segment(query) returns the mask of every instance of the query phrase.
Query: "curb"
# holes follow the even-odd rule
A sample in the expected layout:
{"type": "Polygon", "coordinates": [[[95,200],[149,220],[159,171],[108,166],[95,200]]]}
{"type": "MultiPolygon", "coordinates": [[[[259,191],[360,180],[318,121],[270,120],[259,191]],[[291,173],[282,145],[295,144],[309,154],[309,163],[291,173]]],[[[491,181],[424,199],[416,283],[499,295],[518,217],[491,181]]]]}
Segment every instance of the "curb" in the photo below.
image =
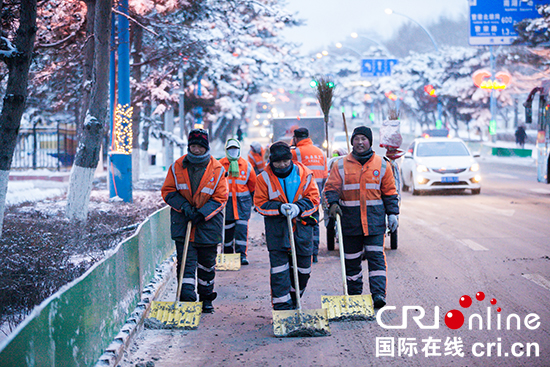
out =
{"type": "Polygon", "coordinates": [[[133,311],[129,316],[126,322],[98,360],[94,367],[116,367],[121,360],[125,349],[129,346],[133,339],[143,328],[144,321],[153,301],[161,294],[163,293],[170,280],[174,277],[176,264],[174,251],[172,255],[158,266],[152,280],[144,289],[141,295],[141,300],[133,311]]]}

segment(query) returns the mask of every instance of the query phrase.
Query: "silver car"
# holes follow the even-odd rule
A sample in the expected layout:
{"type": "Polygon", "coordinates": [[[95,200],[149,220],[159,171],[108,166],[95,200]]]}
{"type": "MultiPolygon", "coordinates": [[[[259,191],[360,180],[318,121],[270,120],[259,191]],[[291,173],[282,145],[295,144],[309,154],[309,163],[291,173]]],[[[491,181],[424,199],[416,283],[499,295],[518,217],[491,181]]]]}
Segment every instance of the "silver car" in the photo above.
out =
{"type": "Polygon", "coordinates": [[[404,191],[411,190],[413,195],[417,195],[424,191],[451,189],[470,189],[472,194],[479,194],[481,189],[481,177],[478,164],[475,159],[478,155],[472,155],[465,143],[459,138],[428,138],[416,138],[409,147],[404,157],[401,169],[401,177],[404,191]]]}

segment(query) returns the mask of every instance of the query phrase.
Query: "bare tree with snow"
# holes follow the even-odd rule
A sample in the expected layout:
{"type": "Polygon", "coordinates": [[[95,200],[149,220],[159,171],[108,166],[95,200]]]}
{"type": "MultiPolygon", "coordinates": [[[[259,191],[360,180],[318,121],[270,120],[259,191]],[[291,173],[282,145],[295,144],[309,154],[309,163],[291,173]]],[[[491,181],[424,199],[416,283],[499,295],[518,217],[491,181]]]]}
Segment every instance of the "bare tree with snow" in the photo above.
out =
{"type": "Polygon", "coordinates": [[[88,6],[95,6],[94,29],[94,41],[92,89],[90,103],[83,126],[73,168],[71,172],[67,202],[66,217],[72,220],[83,221],[87,219],[89,199],[92,187],[93,177],[99,161],[100,155],[101,142],[107,118],[108,107],[109,44],[111,21],[112,0],[87,1],[88,6]]]}
{"type": "MultiPolygon", "coordinates": [[[[17,4],[10,4],[15,8],[6,10],[14,12],[13,24],[18,24],[17,31],[0,29],[0,58],[7,66],[9,73],[6,91],[0,116],[0,234],[1,236],[9,174],[22,116],[25,109],[25,104],[28,93],[27,88],[30,68],[35,39],[36,29],[37,0],[25,0],[17,4]],[[14,14],[19,13],[19,18],[14,14]]],[[[7,5],[0,1],[0,9],[7,5]]]]}

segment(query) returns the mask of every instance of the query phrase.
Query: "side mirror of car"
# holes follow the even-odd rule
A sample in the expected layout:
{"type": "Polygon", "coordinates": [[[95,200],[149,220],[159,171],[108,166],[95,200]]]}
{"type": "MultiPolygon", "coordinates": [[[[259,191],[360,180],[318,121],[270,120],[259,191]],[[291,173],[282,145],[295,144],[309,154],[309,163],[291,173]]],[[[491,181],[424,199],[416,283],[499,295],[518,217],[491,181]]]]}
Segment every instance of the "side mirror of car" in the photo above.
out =
{"type": "Polygon", "coordinates": [[[408,152],[404,155],[404,158],[408,158],[412,159],[413,158],[412,153],[408,152]]]}
{"type": "Polygon", "coordinates": [[[474,158],[479,158],[480,156],[480,154],[478,153],[476,153],[474,154],[473,155],[474,158]]]}

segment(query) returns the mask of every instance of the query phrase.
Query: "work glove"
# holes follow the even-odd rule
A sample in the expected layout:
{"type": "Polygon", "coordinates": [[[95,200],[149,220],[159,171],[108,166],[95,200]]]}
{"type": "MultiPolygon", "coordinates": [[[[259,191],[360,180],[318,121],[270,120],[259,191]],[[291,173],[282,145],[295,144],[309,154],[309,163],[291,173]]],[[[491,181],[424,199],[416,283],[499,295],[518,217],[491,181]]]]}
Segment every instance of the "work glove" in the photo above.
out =
{"type": "Polygon", "coordinates": [[[288,216],[292,219],[296,217],[300,214],[300,210],[298,206],[296,204],[290,203],[285,203],[281,205],[280,210],[281,214],[288,216]]]}
{"type": "Polygon", "coordinates": [[[201,213],[197,211],[195,211],[193,215],[190,219],[195,227],[205,219],[204,215],[201,213]]]}
{"type": "Polygon", "coordinates": [[[195,214],[196,213],[196,209],[194,207],[190,206],[186,206],[184,209],[182,206],[182,209],[183,213],[188,220],[192,220],[192,218],[195,214]]]}
{"type": "Polygon", "coordinates": [[[341,216],[342,216],[342,212],[340,207],[338,204],[334,203],[331,206],[330,204],[329,212],[329,216],[332,218],[336,219],[336,214],[338,214],[341,216]]]}
{"type": "Polygon", "coordinates": [[[388,217],[388,228],[389,228],[391,232],[395,232],[397,229],[399,224],[398,221],[398,216],[393,214],[390,214],[388,217]]]}

